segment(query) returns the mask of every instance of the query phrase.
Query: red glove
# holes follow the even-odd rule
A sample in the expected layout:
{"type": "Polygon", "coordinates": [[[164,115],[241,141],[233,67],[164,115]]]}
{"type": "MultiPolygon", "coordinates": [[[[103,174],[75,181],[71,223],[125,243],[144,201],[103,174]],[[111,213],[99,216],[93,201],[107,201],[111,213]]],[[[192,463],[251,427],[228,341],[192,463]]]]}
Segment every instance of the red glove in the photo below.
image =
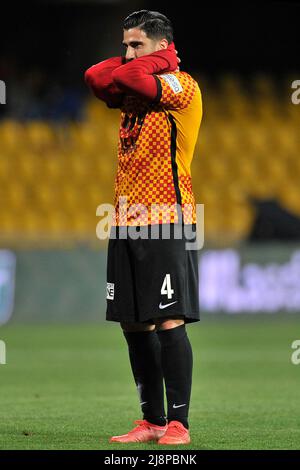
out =
{"type": "Polygon", "coordinates": [[[174,43],[171,43],[167,49],[160,50],[133,60],[117,68],[112,71],[112,77],[113,81],[118,88],[127,94],[136,94],[152,101],[156,99],[158,95],[158,91],[157,78],[152,75],[172,71],[175,71],[178,67],[178,60],[174,43]]]}

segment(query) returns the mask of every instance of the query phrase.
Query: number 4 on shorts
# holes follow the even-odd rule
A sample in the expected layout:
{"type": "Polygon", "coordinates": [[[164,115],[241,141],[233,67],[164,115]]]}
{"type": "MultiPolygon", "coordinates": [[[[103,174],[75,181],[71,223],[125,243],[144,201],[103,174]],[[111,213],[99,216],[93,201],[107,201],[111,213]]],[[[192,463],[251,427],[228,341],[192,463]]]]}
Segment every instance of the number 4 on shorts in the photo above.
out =
{"type": "Polygon", "coordinates": [[[174,294],[174,290],[171,287],[171,279],[170,274],[166,274],[161,289],[161,295],[167,295],[167,299],[171,299],[173,294],[174,294]]]}

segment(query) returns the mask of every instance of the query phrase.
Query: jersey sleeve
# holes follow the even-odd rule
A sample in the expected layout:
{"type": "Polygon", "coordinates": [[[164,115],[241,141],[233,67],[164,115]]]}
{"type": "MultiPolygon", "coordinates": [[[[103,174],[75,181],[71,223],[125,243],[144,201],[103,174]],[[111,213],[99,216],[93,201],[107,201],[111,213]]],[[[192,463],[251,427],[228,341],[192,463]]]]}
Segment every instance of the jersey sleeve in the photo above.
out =
{"type": "Polygon", "coordinates": [[[188,74],[184,72],[170,72],[165,74],[155,75],[157,83],[158,89],[157,99],[156,101],[166,109],[183,109],[188,107],[192,100],[195,94],[196,90],[196,83],[194,79],[188,74]]]}
{"type": "Polygon", "coordinates": [[[109,108],[119,108],[123,102],[124,94],[114,83],[112,79],[112,75],[113,71],[124,63],[124,57],[112,57],[114,58],[107,59],[92,66],[87,70],[85,71],[84,78],[86,83],[93,92],[95,96],[106,103],[109,108]]]}

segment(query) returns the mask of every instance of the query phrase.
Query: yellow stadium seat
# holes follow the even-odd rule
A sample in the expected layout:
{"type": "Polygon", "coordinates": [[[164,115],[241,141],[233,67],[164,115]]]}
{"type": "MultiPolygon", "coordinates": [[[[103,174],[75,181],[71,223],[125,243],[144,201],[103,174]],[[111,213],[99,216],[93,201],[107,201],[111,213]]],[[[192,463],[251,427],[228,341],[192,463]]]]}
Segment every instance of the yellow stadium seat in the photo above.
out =
{"type": "Polygon", "coordinates": [[[292,184],[291,180],[288,185],[283,188],[282,186],[280,193],[279,191],[279,200],[282,206],[288,210],[293,214],[299,217],[300,215],[300,189],[298,184],[294,182],[292,184]]]}
{"type": "Polygon", "coordinates": [[[11,236],[11,237],[15,234],[19,232],[20,228],[19,224],[17,222],[17,218],[15,214],[11,211],[7,212],[7,211],[1,213],[0,220],[0,240],[2,237],[11,236]]]}
{"type": "Polygon", "coordinates": [[[48,123],[40,121],[29,121],[25,126],[26,137],[28,145],[31,149],[42,150],[49,147],[54,144],[54,134],[52,128],[48,123]]]}
{"type": "Polygon", "coordinates": [[[47,210],[55,208],[58,203],[59,206],[60,202],[58,199],[57,185],[42,182],[42,184],[37,184],[34,189],[32,196],[33,198],[33,203],[42,210],[44,209],[47,210]]]}
{"type": "Polygon", "coordinates": [[[12,182],[14,183],[7,186],[5,197],[5,201],[6,200],[9,207],[20,210],[30,204],[29,193],[28,188],[26,188],[24,184],[21,183],[23,182],[17,181],[12,182]]]}
{"type": "Polygon", "coordinates": [[[0,124],[0,135],[1,151],[6,151],[9,153],[17,153],[21,151],[24,145],[25,137],[24,126],[20,123],[16,121],[12,120],[3,120],[0,124]]]}
{"type": "MultiPolygon", "coordinates": [[[[0,157],[0,181],[5,181],[10,178],[10,169],[11,167],[10,160],[7,154],[4,154],[2,150],[0,157]]],[[[1,188],[0,186],[0,190],[1,192],[1,188]]]]}

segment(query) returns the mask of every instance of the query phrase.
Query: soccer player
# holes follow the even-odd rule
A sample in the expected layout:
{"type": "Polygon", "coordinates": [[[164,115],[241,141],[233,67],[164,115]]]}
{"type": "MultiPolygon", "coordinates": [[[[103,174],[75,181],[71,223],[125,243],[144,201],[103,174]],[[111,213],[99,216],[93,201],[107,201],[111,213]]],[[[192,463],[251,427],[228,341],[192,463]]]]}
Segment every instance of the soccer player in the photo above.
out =
{"type": "Polygon", "coordinates": [[[202,116],[201,94],[197,82],[187,73],[179,70],[179,59],[174,45],[172,24],[167,17],[157,12],[142,10],[131,14],[124,20],[123,41],[126,50],[125,57],[115,57],[96,64],[85,72],[85,80],[96,96],[112,108],[120,108],[121,112],[118,151],[118,165],[115,183],[115,217],[109,241],[107,267],[107,320],[120,322],[128,347],[132,371],[139,394],[143,419],[135,421],[136,426],[126,434],[112,437],[109,441],[122,443],[155,441],[159,444],[190,444],[188,416],[191,392],[193,356],[185,325],[199,320],[197,250],[186,250],[186,242],[190,237],[185,230],[178,237],[177,229],[189,229],[195,238],[196,218],[195,202],[192,190],[190,168],[202,116]],[[164,408],[164,383],[167,397],[167,417],[164,408]],[[167,225],[170,229],[169,238],[162,232],[167,225]],[[158,230],[154,236],[152,229],[158,230]]]}

